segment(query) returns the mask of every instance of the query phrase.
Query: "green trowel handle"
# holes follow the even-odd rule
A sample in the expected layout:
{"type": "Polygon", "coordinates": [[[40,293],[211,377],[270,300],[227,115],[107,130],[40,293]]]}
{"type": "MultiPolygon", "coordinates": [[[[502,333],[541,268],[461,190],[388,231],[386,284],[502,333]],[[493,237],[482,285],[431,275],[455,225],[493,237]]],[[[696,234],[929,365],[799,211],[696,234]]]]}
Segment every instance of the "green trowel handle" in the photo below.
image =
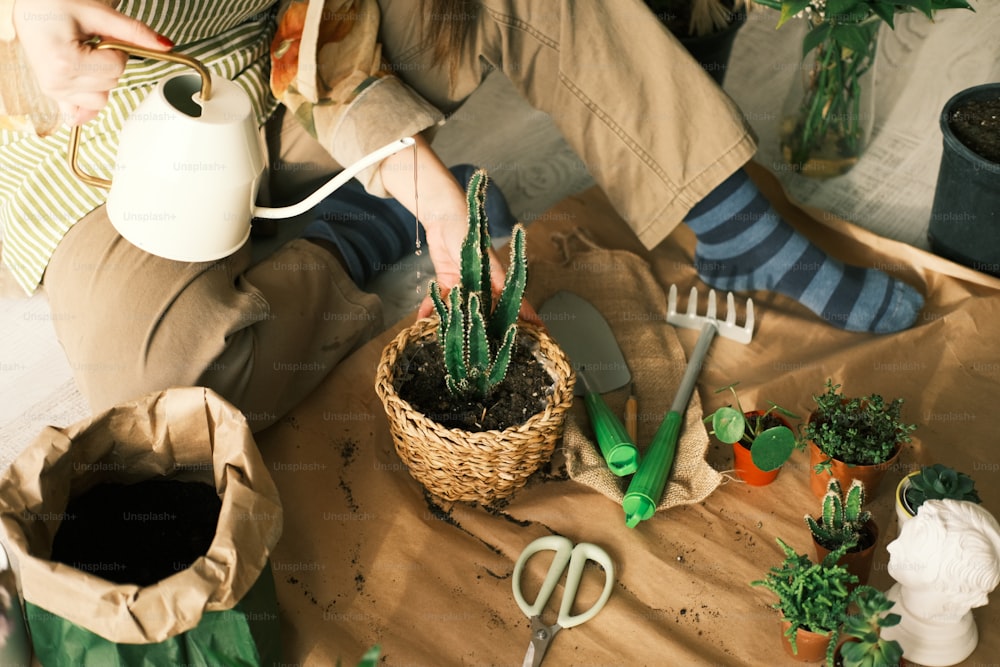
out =
{"type": "Polygon", "coordinates": [[[585,397],[585,402],[590,420],[601,452],[611,472],[618,476],[624,476],[637,471],[639,460],[638,450],[621,422],[597,392],[586,392],[585,397]]]}
{"type": "Polygon", "coordinates": [[[631,481],[622,502],[626,517],[626,525],[631,528],[635,527],[639,522],[652,517],[665,487],[675,456],[679,434],[682,423],[682,414],[676,411],[670,411],[665,417],[645,454],[642,464],[631,481]]]}

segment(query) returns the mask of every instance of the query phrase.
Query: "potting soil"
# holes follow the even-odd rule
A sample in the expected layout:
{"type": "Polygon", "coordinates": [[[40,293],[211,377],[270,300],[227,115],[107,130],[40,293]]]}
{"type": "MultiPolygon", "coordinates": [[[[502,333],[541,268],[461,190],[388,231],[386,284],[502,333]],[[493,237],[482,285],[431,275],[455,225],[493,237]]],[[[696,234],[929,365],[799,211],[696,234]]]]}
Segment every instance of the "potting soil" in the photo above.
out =
{"type": "Polygon", "coordinates": [[[100,483],[70,501],[54,538],[51,560],[66,564],[116,583],[149,586],[188,567],[199,557],[205,555],[214,537],[222,503],[213,486],[199,482],[188,482],[171,479],[152,479],[132,484],[100,483]]]}
{"type": "Polygon", "coordinates": [[[501,430],[521,424],[544,408],[548,390],[554,382],[525,344],[519,340],[514,347],[506,377],[484,401],[462,399],[451,395],[445,383],[446,372],[440,347],[436,341],[414,343],[407,348],[404,359],[409,360],[408,368],[396,383],[399,395],[427,417],[444,426],[472,431],[501,430]]]}
{"type": "Polygon", "coordinates": [[[992,99],[971,99],[955,107],[948,120],[950,128],[961,142],[979,155],[993,162],[1000,164],[1000,97],[992,99]]]}

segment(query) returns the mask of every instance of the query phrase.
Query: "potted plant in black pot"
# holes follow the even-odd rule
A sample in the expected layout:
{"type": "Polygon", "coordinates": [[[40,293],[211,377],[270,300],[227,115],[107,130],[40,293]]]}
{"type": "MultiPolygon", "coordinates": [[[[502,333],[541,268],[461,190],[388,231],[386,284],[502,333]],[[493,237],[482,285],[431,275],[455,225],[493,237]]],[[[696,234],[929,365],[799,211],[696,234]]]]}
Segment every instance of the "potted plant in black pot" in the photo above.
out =
{"type": "Polygon", "coordinates": [[[646,4],[660,20],[719,85],[723,84],[733,44],[738,30],[745,23],[747,12],[753,5],[745,0],[644,0],[646,4]]]}
{"type": "Polygon", "coordinates": [[[487,505],[505,499],[526,483],[529,476],[548,461],[561,434],[566,411],[572,403],[575,376],[567,356],[543,328],[518,319],[526,282],[527,266],[524,228],[516,224],[511,241],[510,260],[502,293],[494,300],[490,278],[489,237],[485,212],[487,173],[478,169],[468,184],[469,229],[461,253],[461,280],[445,298],[435,280],[430,289],[437,317],[425,318],[400,332],[384,349],[376,373],[375,388],[387,414],[396,451],[412,475],[433,495],[447,501],[479,502],[487,505]]]}
{"type": "Polygon", "coordinates": [[[953,499],[981,503],[973,478],[948,466],[938,463],[929,466],[925,466],[903,478],[896,487],[896,510],[900,526],[905,521],[915,516],[920,506],[927,500],[953,499]]]}
{"type": "Polygon", "coordinates": [[[866,584],[871,570],[873,557],[879,534],[878,527],[871,513],[863,508],[865,502],[864,485],[858,480],[854,480],[845,494],[837,479],[831,479],[822,504],[822,512],[818,518],[806,514],[804,519],[811,534],[818,559],[822,560],[830,552],[843,549],[844,553],[838,562],[857,576],[859,584],[866,584]]]}
{"type": "Polygon", "coordinates": [[[809,442],[810,460],[810,488],[819,499],[825,496],[830,477],[836,477],[843,487],[848,487],[855,478],[860,479],[865,486],[866,498],[873,499],[890,465],[898,458],[903,445],[911,441],[910,433],[917,427],[901,419],[902,398],[887,400],[877,394],[855,397],[847,397],[839,391],[841,386],[828,379],[823,394],[813,396],[817,407],[811,414],[803,429],[803,437],[809,442]]]}
{"type": "Polygon", "coordinates": [[[766,588],[779,598],[772,606],[782,614],[782,642],[787,654],[800,661],[813,662],[825,659],[828,665],[832,665],[840,631],[853,596],[849,587],[857,583],[857,577],[837,562],[845,548],[830,553],[819,563],[813,562],[806,554],[799,554],[778,537],[778,543],[786,556],[781,564],[771,568],[764,579],[753,581],[750,585],[766,588]]]}
{"type": "Polygon", "coordinates": [[[733,445],[734,463],[737,476],[749,485],[764,486],[774,481],[783,465],[795,449],[801,446],[786,418],[799,419],[797,415],[771,402],[766,410],[745,410],[741,404],[734,383],[715,392],[731,391],[735,402],[735,407],[725,405],[706,417],[704,421],[712,427],[711,433],[722,442],[733,445]]]}
{"type": "Polygon", "coordinates": [[[936,254],[993,276],[1000,276],[1000,83],[990,83],[962,90],[947,101],[940,117],[943,148],[928,230],[929,245],[936,254]]]}

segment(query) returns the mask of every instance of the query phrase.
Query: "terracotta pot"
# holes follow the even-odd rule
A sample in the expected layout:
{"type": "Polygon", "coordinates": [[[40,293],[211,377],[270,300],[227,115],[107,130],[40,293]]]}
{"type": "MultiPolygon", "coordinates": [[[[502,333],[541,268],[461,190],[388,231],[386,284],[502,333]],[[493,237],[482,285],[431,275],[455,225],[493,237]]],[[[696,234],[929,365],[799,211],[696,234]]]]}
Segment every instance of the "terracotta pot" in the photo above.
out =
{"type": "MultiPolygon", "coordinates": [[[[858,551],[849,551],[836,562],[842,565],[859,579],[858,586],[867,584],[873,564],[873,559],[879,536],[879,529],[874,519],[870,519],[864,527],[869,536],[870,545],[858,551]]],[[[813,542],[818,563],[831,552],[813,537],[813,542]]]]}
{"type": "Polygon", "coordinates": [[[810,487],[815,496],[821,499],[825,495],[831,476],[836,477],[844,491],[848,489],[854,479],[859,479],[864,486],[866,502],[873,500],[883,479],[890,468],[897,460],[902,448],[898,443],[888,461],[872,465],[851,465],[836,459],[832,459],[830,471],[825,471],[818,473],[814,471],[814,466],[824,461],[828,458],[814,441],[809,441],[810,465],[809,469],[810,487]]]}
{"type": "MultiPolygon", "coordinates": [[[[773,482],[781,471],[780,467],[771,471],[764,471],[753,463],[750,448],[739,442],[733,443],[734,466],[737,476],[747,484],[753,486],[764,486],[773,482]]],[[[763,415],[763,410],[744,412],[745,418],[750,419],[763,415]]],[[[779,415],[773,415],[775,419],[791,430],[789,423],[779,415]]]]}
{"type": "Polygon", "coordinates": [[[781,468],[770,471],[764,471],[759,468],[753,463],[750,449],[739,442],[733,444],[734,465],[737,476],[746,483],[751,486],[765,486],[773,482],[779,473],[781,468]]]}
{"type": "Polygon", "coordinates": [[[830,636],[817,633],[799,628],[795,632],[797,652],[793,652],[790,641],[785,633],[791,625],[788,621],[783,621],[781,627],[782,634],[781,636],[782,644],[787,654],[796,660],[803,662],[819,662],[825,660],[827,650],[831,640],[830,636]]]}

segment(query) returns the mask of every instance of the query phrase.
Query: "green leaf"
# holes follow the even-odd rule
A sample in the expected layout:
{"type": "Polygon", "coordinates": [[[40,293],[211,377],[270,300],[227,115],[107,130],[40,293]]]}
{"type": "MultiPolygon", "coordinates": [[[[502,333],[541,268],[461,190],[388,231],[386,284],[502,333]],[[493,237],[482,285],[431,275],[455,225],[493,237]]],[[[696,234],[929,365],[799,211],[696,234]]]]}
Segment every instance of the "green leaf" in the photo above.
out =
{"type": "Polygon", "coordinates": [[[488,381],[491,388],[502,382],[508,369],[513,347],[516,337],[517,328],[516,324],[512,324],[504,335],[503,342],[498,351],[492,366],[489,371],[489,376],[488,381]]]}
{"type": "Polygon", "coordinates": [[[811,0],[784,0],[782,4],[781,13],[777,26],[779,28],[785,23],[793,18],[808,7],[811,0]]]}
{"type": "Polygon", "coordinates": [[[871,6],[872,11],[881,18],[889,25],[890,29],[894,29],[894,19],[896,11],[894,3],[881,0],[875,0],[871,6]]]}
{"type": "Polygon", "coordinates": [[[855,53],[861,55],[867,54],[872,48],[873,44],[870,31],[858,27],[854,25],[837,25],[832,29],[831,38],[838,43],[849,49],[855,53]]]}
{"type": "Polygon", "coordinates": [[[469,298],[469,326],[467,346],[467,363],[470,377],[478,377],[484,375],[489,365],[490,353],[489,344],[487,339],[485,326],[479,306],[479,294],[472,294],[469,298]]]}
{"type": "Polygon", "coordinates": [[[765,430],[756,438],[751,448],[751,455],[754,465],[764,471],[769,471],[777,469],[787,461],[795,447],[796,442],[794,435],[791,430],[783,426],[777,426],[765,430]]]}
{"type": "Polygon", "coordinates": [[[832,20],[833,22],[840,23],[851,17],[850,20],[854,20],[852,15],[859,5],[865,5],[857,0],[828,0],[825,9],[824,15],[828,21],[832,20]]]}
{"type": "Polygon", "coordinates": [[[832,26],[827,23],[823,23],[810,31],[803,39],[802,52],[803,59],[814,49],[826,40],[830,33],[832,26]]]}
{"type": "Polygon", "coordinates": [[[738,410],[727,406],[718,409],[713,415],[712,424],[713,431],[718,439],[725,443],[732,444],[737,442],[743,437],[745,430],[745,420],[743,414],[738,410]]]}

